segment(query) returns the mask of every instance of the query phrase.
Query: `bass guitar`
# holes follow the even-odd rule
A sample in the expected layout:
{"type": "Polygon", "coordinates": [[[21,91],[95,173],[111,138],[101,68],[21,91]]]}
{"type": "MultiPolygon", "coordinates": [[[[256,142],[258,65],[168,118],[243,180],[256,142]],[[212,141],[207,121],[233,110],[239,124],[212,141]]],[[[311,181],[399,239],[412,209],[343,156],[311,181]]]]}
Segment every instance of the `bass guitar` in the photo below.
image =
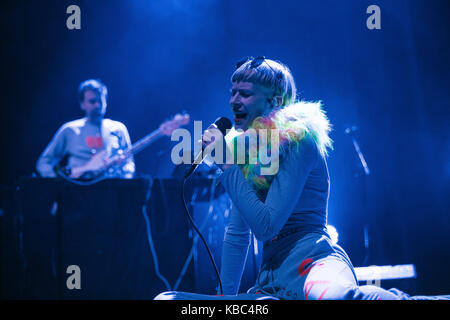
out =
{"type": "Polygon", "coordinates": [[[141,151],[162,137],[171,135],[173,131],[180,127],[189,123],[190,119],[189,114],[176,114],[172,119],[164,122],[155,130],[139,140],[130,147],[124,150],[120,150],[112,156],[108,157],[105,149],[96,154],[83,166],[75,167],[70,170],[70,178],[76,179],[81,178],[86,179],[91,179],[103,176],[115,168],[119,167],[126,160],[137,153],[141,151]]]}

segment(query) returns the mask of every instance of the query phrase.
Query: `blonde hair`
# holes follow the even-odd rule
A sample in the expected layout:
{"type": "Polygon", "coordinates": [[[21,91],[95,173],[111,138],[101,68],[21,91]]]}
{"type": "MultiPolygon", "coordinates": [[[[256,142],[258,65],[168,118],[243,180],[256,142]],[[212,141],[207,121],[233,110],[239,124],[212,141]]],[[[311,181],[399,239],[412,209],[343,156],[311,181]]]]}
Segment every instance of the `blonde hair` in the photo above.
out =
{"type": "Polygon", "coordinates": [[[254,59],[249,59],[237,68],[237,69],[233,74],[231,78],[232,83],[244,81],[259,84],[274,91],[272,96],[281,96],[283,101],[280,106],[286,106],[296,102],[296,88],[294,79],[291,72],[287,66],[280,62],[261,57],[254,59]],[[255,66],[255,60],[259,59],[263,61],[255,66]]]}

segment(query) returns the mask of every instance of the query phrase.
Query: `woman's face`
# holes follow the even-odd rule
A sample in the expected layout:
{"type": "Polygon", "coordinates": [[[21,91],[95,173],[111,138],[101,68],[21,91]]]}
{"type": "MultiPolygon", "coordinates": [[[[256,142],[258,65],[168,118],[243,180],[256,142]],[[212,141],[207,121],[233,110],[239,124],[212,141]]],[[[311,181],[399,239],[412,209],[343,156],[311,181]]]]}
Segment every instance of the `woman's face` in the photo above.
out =
{"type": "Polygon", "coordinates": [[[231,96],[230,103],[234,116],[235,129],[247,130],[252,123],[254,119],[267,113],[272,109],[271,101],[272,101],[270,94],[271,90],[261,85],[250,82],[234,82],[231,91],[231,96]]]}

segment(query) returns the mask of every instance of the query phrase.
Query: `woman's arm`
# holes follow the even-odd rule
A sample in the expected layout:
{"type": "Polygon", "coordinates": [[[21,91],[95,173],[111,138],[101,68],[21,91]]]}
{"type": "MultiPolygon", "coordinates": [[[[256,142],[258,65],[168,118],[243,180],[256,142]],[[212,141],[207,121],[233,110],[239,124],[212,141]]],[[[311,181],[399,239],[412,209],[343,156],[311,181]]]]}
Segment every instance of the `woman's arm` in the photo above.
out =
{"type": "Polygon", "coordinates": [[[234,165],[225,170],[219,179],[224,186],[237,209],[258,240],[263,241],[273,238],[281,229],[288,219],[297,203],[311,169],[315,167],[320,155],[315,141],[308,135],[299,142],[290,146],[281,161],[279,170],[270,187],[265,202],[260,200],[251,186],[246,180],[239,167],[234,165]]]}
{"type": "Polygon", "coordinates": [[[223,293],[226,295],[234,295],[238,293],[240,283],[246,260],[248,249],[250,242],[250,230],[248,226],[242,218],[234,205],[230,214],[230,220],[225,232],[225,234],[222,251],[221,276],[223,287],[223,293]]]}

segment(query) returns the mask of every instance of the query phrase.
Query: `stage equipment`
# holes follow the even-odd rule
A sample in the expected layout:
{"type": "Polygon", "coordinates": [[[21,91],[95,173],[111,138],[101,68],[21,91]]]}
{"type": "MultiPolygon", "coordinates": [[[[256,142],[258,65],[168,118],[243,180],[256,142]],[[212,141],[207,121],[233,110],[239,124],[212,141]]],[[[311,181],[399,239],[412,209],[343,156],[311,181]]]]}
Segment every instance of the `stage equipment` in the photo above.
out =
{"type": "MultiPolygon", "coordinates": [[[[2,231],[1,256],[1,297],[11,299],[152,299],[162,291],[175,290],[212,294],[216,293],[217,280],[202,245],[198,245],[197,236],[185,216],[181,195],[182,179],[106,179],[91,186],[79,186],[60,179],[25,178],[14,188],[2,193],[2,199],[8,196],[11,206],[5,206],[0,219],[2,231]],[[71,266],[80,267],[80,289],[69,288],[76,276],[71,266]]],[[[225,225],[227,225],[230,200],[217,180],[193,176],[185,191],[188,206],[200,228],[207,236],[207,242],[216,258],[220,257],[225,225]]],[[[256,278],[257,262],[253,254],[249,251],[243,288],[252,286],[256,278]]]]}

